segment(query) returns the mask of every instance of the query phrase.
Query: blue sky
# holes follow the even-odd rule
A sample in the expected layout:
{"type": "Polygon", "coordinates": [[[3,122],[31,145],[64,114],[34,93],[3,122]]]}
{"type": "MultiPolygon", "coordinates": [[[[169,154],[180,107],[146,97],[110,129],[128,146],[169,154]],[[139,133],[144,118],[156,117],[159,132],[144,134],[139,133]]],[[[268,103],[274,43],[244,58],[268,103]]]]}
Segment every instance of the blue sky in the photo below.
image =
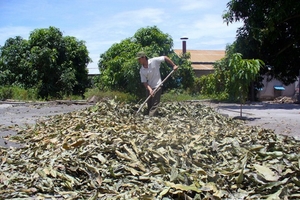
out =
{"type": "Polygon", "coordinates": [[[3,46],[6,40],[11,37],[20,36],[27,40],[29,35],[34,29],[47,28],[51,26],[58,28],[62,31],[64,36],[73,36],[80,40],[85,41],[90,55],[93,61],[88,67],[91,74],[98,71],[97,63],[100,55],[110,48],[111,45],[132,36],[138,29],[156,25],[163,32],[168,34],[172,37],[174,44],[173,49],[181,49],[182,45],[180,38],[185,35],[189,38],[187,42],[187,49],[206,50],[225,50],[226,45],[231,43],[235,40],[237,28],[241,26],[241,23],[227,24],[223,22],[222,15],[227,8],[226,5],[230,0],[148,0],[141,1],[136,0],[0,0],[0,45],[3,46]]]}

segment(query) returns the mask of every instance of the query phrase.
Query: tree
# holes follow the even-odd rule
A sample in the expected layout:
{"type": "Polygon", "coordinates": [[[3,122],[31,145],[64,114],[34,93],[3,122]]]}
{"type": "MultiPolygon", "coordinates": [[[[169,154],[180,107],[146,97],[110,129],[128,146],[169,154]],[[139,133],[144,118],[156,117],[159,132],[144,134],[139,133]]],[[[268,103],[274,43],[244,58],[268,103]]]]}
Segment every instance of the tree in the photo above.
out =
{"type": "Polygon", "coordinates": [[[88,88],[88,76],[87,65],[91,60],[88,55],[87,49],[83,41],[79,41],[74,37],[68,36],[64,37],[61,31],[54,27],[50,27],[47,29],[37,29],[32,32],[31,33],[28,41],[24,40],[18,36],[15,38],[9,38],[1,49],[1,59],[0,68],[1,70],[0,83],[6,85],[17,85],[25,88],[36,88],[39,96],[43,98],[54,97],[62,97],[63,95],[78,94],[82,94],[87,86],[88,88]]]}
{"type": "Polygon", "coordinates": [[[8,39],[3,47],[1,47],[0,56],[2,61],[0,65],[0,69],[1,73],[0,80],[1,85],[13,85],[23,87],[31,87],[35,84],[37,80],[34,72],[29,64],[30,53],[30,49],[28,41],[24,40],[22,37],[18,36],[17,37],[8,39]]]}
{"type": "Polygon", "coordinates": [[[229,59],[229,65],[230,72],[229,70],[230,76],[230,87],[231,92],[234,96],[235,97],[239,98],[241,107],[240,112],[240,117],[242,117],[242,106],[245,102],[247,98],[249,90],[249,86],[251,82],[255,80],[258,74],[260,69],[264,64],[261,60],[257,59],[242,59],[242,55],[239,53],[234,53],[229,59]]]}
{"type": "Polygon", "coordinates": [[[239,100],[240,104],[240,117],[242,117],[242,106],[245,102],[248,97],[249,89],[249,85],[255,80],[256,80],[259,74],[259,70],[264,66],[264,62],[258,59],[243,59],[241,53],[234,53],[235,49],[234,45],[230,45],[226,47],[226,52],[225,57],[218,61],[214,65],[214,73],[204,77],[201,77],[202,85],[201,89],[204,94],[215,95],[221,94],[222,96],[226,95],[229,100],[234,101],[239,100]]]}
{"type": "MultiPolygon", "coordinates": [[[[145,94],[143,86],[140,81],[139,71],[140,67],[135,57],[137,52],[142,51],[146,52],[149,58],[164,55],[169,56],[180,68],[164,85],[164,90],[181,87],[187,88],[192,86],[194,78],[194,74],[192,70],[191,63],[186,60],[189,58],[182,56],[177,56],[175,52],[172,50],[173,42],[170,36],[162,32],[155,26],[153,27],[141,28],[135,33],[133,37],[122,40],[121,43],[113,44],[104,54],[100,55],[100,59],[98,65],[100,73],[99,80],[97,81],[100,88],[105,89],[118,90],[134,94],[142,98],[145,94]]],[[[162,78],[166,77],[172,69],[166,63],[162,63],[161,70],[162,78]]]]}
{"type": "Polygon", "coordinates": [[[73,87],[72,90],[73,94],[78,95],[83,95],[83,94],[85,90],[90,84],[88,78],[88,72],[87,67],[88,63],[92,61],[89,57],[87,48],[84,41],[80,41],[75,38],[76,37],[74,37],[68,36],[64,37],[64,41],[66,49],[65,54],[65,63],[69,63],[69,70],[67,66],[66,64],[66,69],[64,73],[64,77],[68,77],[68,73],[70,69],[74,70],[74,73],[76,82],[73,87]]]}
{"type": "MultiPolygon", "coordinates": [[[[244,21],[244,26],[238,29],[237,33],[236,48],[236,52],[240,52],[245,58],[257,58],[264,61],[268,65],[273,66],[273,76],[287,84],[293,83],[296,79],[299,72],[300,52],[300,1],[294,0],[279,0],[275,2],[271,0],[231,0],[227,5],[228,11],[223,16],[224,21],[228,23],[232,23],[236,21],[244,21]]],[[[260,72],[261,74],[265,74],[268,69],[263,67],[260,72]]]]}
{"type": "Polygon", "coordinates": [[[70,66],[70,62],[66,61],[65,53],[66,49],[62,33],[57,29],[53,27],[48,28],[50,29],[39,29],[35,30],[30,34],[29,38],[31,50],[33,68],[37,70],[40,83],[38,86],[39,93],[41,97],[48,97],[48,95],[55,97],[60,97],[64,94],[69,94],[76,82],[74,69],[70,66]]]}

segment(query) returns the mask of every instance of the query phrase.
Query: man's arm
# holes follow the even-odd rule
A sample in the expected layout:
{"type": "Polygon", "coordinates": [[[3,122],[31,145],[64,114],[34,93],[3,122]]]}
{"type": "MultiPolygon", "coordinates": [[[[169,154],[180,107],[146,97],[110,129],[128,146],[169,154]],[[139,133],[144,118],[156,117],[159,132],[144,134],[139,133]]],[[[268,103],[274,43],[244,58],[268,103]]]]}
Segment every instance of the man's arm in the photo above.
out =
{"type": "Polygon", "coordinates": [[[178,66],[174,64],[174,63],[169,57],[165,56],[164,57],[165,61],[172,66],[173,70],[175,70],[176,71],[178,67],[178,66]]]}
{"type": "Polygon", "coordinates": [[[148,90],[150,95],[154,96],[152,88],[151,88],[147,82],[143,82],[144,87],[145,85],[146,90],[148,90]]]}

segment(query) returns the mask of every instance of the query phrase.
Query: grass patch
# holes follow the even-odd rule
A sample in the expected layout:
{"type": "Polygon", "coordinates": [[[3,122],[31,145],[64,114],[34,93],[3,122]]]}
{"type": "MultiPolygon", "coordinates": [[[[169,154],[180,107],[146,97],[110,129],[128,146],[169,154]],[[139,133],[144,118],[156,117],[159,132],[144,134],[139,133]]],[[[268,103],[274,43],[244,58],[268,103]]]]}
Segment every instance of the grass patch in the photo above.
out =
{"type": "MultiPolygon", "coordinates": [[[[173,89],[175,90],[171,90],[164,92],[161,98],[161,102],[172,102],[177,101],[177,102],[193,100],[206,100],[208,99],[223,102],[228,101],[228,94],[224,93],[217,94],[211,95],[195,94],[191,94],[187,91],[183,90],[179,90],[173,89]]],[[[105,99],[114,99],[121,102],[130,103],[140,103],[140,101],[145,101],[146,97],[142,98],[142,99],[134,95],[126,93],[119,91],[104,91],[97,88],[88,88],[84,94],[84,99],[87,100],[93,98],[91,97],[96,97],[96,100],[105,99]]],[[[0,100],[4,100],[11,99],[21,101],[43,101],[44,99],[38,98],[37,91],[34,89],[25,89],[15,86],[0,86],[0,100]]],[[[78,95],[72,95],[68,96],[64,96],[62,100],[83,100],[83,97],[78,95]]]]}
{"type": "Polygon", "coordinates": [[[161,100],[163,102],[171,102],[176,101],[180,102],[180,101],[197,100],[204,99],[204,97],[200,95],[191,95],[184,91],[170,90],[172,91],[167,92],[162,95],[161,100]]]}
{"type": "Polygon", "coordinates": [[[37,91],[34,89],[25,89],[15,86],[1,86],[0,89],[0,100],[5,100],[9,99],[18,100],[31,100],[31,101],[39,99],[37,97],[37,91]]]}

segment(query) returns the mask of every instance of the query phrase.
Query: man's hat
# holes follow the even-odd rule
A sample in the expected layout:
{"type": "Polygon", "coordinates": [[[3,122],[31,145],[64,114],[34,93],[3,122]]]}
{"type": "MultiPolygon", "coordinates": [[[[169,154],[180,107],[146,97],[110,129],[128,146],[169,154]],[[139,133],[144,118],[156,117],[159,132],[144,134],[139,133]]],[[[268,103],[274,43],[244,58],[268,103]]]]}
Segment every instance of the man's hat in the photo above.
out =
{"type": "Polygon", "coordinates": [[[145,53],[143,52],[138,52],[136,55],[136,59],[142,58],[143,57],[147,57],[145,53]]]}

